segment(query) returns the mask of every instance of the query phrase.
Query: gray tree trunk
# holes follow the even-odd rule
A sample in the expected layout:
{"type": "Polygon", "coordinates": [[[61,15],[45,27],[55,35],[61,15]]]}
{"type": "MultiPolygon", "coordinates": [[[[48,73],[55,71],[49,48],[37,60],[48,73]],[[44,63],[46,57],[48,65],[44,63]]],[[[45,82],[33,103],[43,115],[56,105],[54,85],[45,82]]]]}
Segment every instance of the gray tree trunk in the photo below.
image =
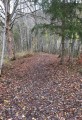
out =
{"type": "Polygon", "coordinates": [[[5,6],[5,21],[3,33],[3,37],[2,41],[3,39],[2,52],[1,57],[0,70],[0,75],[1,77],[2,68],[4,60],[4,55],[5,47],[6,35],[6,26],[7,14],[7,4],[8,0],[7,0],[5,6]]]}

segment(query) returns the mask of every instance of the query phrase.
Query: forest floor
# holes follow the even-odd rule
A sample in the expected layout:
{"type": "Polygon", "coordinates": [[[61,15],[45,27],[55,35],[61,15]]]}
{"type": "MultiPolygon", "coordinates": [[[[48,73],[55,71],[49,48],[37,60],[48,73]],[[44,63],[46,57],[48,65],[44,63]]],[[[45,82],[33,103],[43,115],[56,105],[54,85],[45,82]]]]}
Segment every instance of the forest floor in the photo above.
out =
{"type": "Polygon", "coordinates": [[[1,76],[0,81],[0,120],[82,120],[82,76],[79,74],[78,69],[78,65],[70,66],[69,64],[59,65],[59,59],[56,55],[48,54],[36,54],[32,56],[27,57],[29,56],[28,55],[17,59],[18,60],[13,61],[7,65],[4,65],[2,78],[1,76]]]}

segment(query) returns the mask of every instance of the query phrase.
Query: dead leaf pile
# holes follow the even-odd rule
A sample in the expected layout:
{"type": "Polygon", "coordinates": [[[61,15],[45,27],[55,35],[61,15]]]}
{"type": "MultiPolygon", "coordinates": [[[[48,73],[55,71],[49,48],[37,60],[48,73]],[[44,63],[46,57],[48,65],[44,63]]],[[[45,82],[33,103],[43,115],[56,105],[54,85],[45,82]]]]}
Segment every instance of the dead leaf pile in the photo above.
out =
{"type": "Polygon", "coordinates": [[[35,55],[28,58],[29,57],[22,58],[12,62],[13,63],[9,66],[4,66],[2,78],[1,76],[0,81],[0,120],[82,120],[82,77],[78,72],[75,68],[75,70],[71,70],[68,65],[59,65],[59,58],[56,57],[58,56],[46,54],[37,54],[39,55],[35,55]]]}

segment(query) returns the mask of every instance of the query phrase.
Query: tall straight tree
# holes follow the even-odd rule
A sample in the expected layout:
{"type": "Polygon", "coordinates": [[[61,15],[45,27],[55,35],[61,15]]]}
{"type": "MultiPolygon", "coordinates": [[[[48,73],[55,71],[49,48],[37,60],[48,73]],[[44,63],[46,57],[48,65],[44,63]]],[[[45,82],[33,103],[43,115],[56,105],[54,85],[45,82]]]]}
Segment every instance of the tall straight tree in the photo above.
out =
{"type": "Polygon", "coordinates": [[[0,75],[1,77],[2,68],[4,57],[5,46],[6,36],[6,26],[7,14],[7,3],[6,1],[5,10],[6,11],[5,14],[4,24],[4,28],[3,31],[4,29],[3,34],[3,39],[2,52],[0,65],[0,75]]]}
{"type": "Polygon", "coordinates": [[[0,0],[0,19],[3,25],[3,28],[5,25],[6,29],[6,33],[5,33],[7,42],[8,54],[10,59],[15,59],[15,57],[14,44],[13,45],[14,40],[13,39],[12,28],[16,15],[17,8],[18,6],[19,0],[0,0]],[[6,25],[5,23],[6,21],[6,25]]]}

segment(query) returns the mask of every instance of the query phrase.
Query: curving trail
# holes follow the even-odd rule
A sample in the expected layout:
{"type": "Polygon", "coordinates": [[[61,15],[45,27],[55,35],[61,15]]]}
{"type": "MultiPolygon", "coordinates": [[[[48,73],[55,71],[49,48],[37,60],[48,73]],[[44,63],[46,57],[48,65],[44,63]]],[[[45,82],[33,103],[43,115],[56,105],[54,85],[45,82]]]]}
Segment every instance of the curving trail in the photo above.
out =
{"type": "Polygon", "coordinates": [[[3,71],[3,75],[0,79],[0,120],[82,120],[81,112],[82,108],[82,77],[78,72],[74,70],[70,70],[68,66],[64,65],[63,66],[58,64],[59,62],[59,57],[58,59],[56,55],[45,54],[41,53],[42,54],[38,54],[28,57],[26,56],[15,61],[13,61],[11,65],[7,66],[4,67],[3,71]]]}

